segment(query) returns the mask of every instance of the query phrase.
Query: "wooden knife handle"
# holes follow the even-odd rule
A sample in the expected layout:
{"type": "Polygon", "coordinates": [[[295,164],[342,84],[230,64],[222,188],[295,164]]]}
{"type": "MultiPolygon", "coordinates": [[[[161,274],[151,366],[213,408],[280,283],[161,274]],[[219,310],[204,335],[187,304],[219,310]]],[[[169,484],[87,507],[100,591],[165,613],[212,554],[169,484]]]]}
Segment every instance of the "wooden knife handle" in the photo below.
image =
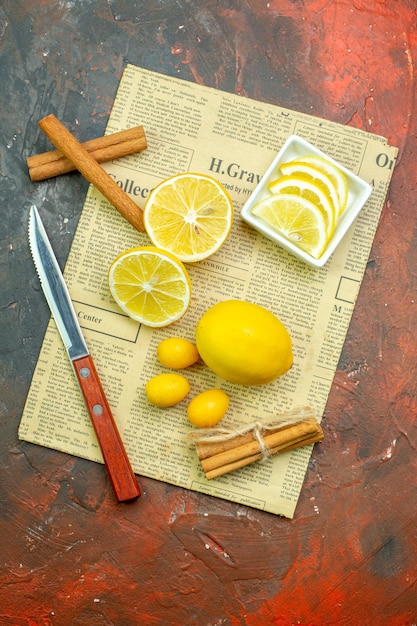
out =
{"type": "Polygon", "coordinates": [[[110,409],[91,356],[89,355],[72,361],[79,384],[100,446],[106,467],[118,501],[125,501],[134,499],[140,496],[141,492],[110,409]]]}

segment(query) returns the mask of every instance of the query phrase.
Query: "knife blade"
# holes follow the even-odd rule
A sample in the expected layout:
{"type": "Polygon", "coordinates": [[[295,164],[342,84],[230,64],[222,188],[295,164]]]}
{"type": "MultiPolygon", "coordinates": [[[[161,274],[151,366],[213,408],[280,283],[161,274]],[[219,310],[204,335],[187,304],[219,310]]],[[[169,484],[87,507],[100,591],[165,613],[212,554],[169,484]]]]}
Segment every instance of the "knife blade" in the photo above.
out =
{"type": "Polygon", "coordinates": [[[142,494],[130,463],[93,361],[80,328],[68,289],[36,206],[31,206],[29,217],[29,242],[32,255],[42,288],[72,365],[100,446],[106,468],[117,498],[119,502],[135,499],[142,494]]]}

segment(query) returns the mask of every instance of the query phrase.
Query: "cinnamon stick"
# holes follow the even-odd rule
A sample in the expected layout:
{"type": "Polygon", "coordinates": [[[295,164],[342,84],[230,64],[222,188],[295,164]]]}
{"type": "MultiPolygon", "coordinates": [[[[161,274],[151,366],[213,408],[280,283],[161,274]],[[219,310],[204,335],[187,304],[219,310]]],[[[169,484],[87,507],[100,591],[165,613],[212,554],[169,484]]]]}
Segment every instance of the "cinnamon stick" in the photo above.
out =
{"type": "Polygon", "coordinates": [[[196,451],[207,479],[212,479],[260,460],[266,455],[270,456],[320,441],[324,438],[323,431],[315,418],[311,417],[297,423],[269,430],[264,430],[258,434],[262,440],[262,449],[259,440],[253,429],[237,436],[218,441],[210,442],[209,440],[196,442],[196,451]]]}
{"type": "Polygon", "coordinates": [[[39,126],[45,133],[53,144],[67,157],[86,179],[98,189],[103,195],[120,213],[125,218],[139,231],[144,232],[143,214],[142,210],[117,184],[86,149],[57,119],[55,116],[51,114],[40,121],[39,126]]]}
{"type": "MultiPolygon", "coordinates": [[[[106,162],[142,151],[147,148],[147,142],[145,132],[143,126],[138,126],[121,131],[108,135],[90,140],[82,143],[83,147],[89,152],[98,163],[106,162]]],[[[60,150],[52,150],[40,154],[31,156],[27,158],[27,162],[30,177],[33,182],[37,182],[73,171],[77,168],[73,164],[60,150]]]]}

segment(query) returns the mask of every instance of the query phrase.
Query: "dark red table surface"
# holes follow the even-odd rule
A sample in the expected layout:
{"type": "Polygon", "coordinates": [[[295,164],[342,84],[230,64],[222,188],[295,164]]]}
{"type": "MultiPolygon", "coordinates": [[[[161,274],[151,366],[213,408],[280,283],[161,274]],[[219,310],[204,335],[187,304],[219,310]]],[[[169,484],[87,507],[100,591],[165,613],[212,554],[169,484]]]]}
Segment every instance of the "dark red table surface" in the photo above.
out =
{"type": "Polygon", "coordinates": [[[183,626],[291,625],[408,626],[417,623],[417,367],[417,201],[415,67],[417,60],[417,17],[415,0],[225,0],[157,0],[3,0],[0,4],[0,510],[0,626],[174,625],[183,626]],[[27,214],[34,197],[39,201],[60,262],[66,260],[88,184],[76,173],[33,185],[28,177],[26,157],[50,147],[36,123],[52,112],[81,140],[103,134],[122,72],[127,63],[311,114],[385,136],[401,150],[324,416],[325,441],[315,448],[293,521],[142,478],[143,497],[134,504],[117,505],[102,466],[17,440],[17,430],[49,315],[36,277],[27,242],[27,214]]]}

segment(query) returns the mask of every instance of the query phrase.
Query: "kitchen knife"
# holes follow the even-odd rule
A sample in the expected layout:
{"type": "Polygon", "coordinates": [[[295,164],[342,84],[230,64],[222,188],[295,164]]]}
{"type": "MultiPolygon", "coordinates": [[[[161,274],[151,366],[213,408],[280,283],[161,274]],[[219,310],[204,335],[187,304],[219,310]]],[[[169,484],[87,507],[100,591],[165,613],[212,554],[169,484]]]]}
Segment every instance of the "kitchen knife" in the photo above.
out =
{"type": "Polygon", "coordinates": [[[45,296],[71,362],[101,449],[104,461],[118,501],[131,500],[140,496],[141,492],[131,466],[92,359],[81,331],[66,284],[48,238],[37,208],[32,205],[29,217],[29,242],[33,258],[45,296]]]}

